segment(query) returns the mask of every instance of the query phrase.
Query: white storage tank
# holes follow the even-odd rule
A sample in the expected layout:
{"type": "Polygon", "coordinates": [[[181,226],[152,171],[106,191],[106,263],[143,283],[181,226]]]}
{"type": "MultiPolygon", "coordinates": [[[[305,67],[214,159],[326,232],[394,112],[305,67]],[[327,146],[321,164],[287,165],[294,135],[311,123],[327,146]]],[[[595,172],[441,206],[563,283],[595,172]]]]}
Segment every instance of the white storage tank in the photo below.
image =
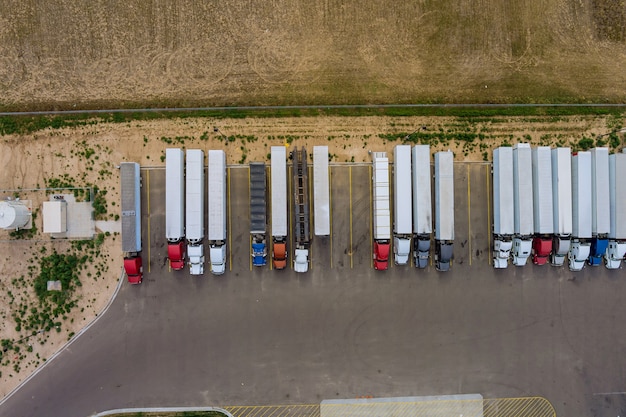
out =
{"type": "Polygon", "coordinates": [[[22,203],[18,201],[2,201],[0,204],[0,228],[10,230],[16,230],[25,227],[29,222],[31,214],[28,208],[22,203]]]}

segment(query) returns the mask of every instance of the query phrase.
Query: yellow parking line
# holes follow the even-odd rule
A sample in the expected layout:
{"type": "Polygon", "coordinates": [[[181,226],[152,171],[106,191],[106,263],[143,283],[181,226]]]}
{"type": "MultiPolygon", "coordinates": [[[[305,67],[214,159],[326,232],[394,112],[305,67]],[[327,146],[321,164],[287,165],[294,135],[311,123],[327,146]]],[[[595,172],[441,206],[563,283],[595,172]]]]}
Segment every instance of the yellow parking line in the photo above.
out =
{"type": "Polygon", "coordinates": [[[150,247],[150,235],[151,231],[150,212],[150,183],[149,170],[146,170],[147,190],[147,208],[148,214],[148,231],[147,235],[148,245],[147,244],[148,252],[148,271],[149,273],[151,268],[150,247]]]}
{"type": "Polygon", "coordinates": [[[468,233],[469,255],[469,265],[472,266],[472,247],[471,224],[471,219],[470,215],[471,211],[470,186],[470,164],[466,164],[467,170],[467,204],[468,210],[467,208],[468,218],[468,233]]]}
{"type": "Polygon", "coordinates": [[[350,222],[349,224],[350,246],[350,252],[349,250],[350,258],[350,264],[351,270],[353,267],[353,236],[352,201],[352,165],[349,168],[349,218],[350,222]]]}
{"type": "MultiPolygon", "coordinates": [[[[293,240],[293,198],[294,198],[292,190],[293,182],[292,174],[293,166],[288,166],[288,171],[287,169],[288,174],[287,183],[288,185],[287,190],[289,197],[288,211],[289,223],[289,241],[291,244],[287,250],[294,247],[293,240]]],[[[289,262],[290,269],[293,269],[293,265],[292,262],[289,262]]]]}
{"type": "Polygon", "coordinates": [[[394,259],[393,248],[393,232],[394,210],[394,204],[395,204],[393,191],[393,187],[391,177],[391,171],[389,168],[388,171],[389,197],[389,206],[391,233],[389,244],[388,261],[388,268],[390,269],[394,267],[395,263],[393,260],[394,259]]]}
{"type": "Polygon", "coordinates": [[[332,213],[332,170],[330,166],[329,167],[329,200],[330,232],[330,267],[332,270],[333,266],[333,241],[332,222],[333,224],[332,218],[333,220],[332,213]]]}
{"type": "MultiPolygon", "coordinates": [[[[251,272],[252,270],[252,236],[250,233],[249,238],[249,243],[248,247],[249,253],[249,267],[251,272]]],[[[250,172],[250,168],[248,165],[248,190],[250,190],[251,182],[250,172]]],[[[251,220],[251,218],[249,218],[249,223],[251,220]]],[[[251,198],[251,195],[249,195],[249,198],[251,198]]],[[[250,216],[250,212],[249,210],[249,214],[250,216]]]]}
{"type": "Polygon", "coordinates": [[[228,204],[228,238],[229,244],[228,242],[229,251],[228,249],[229,259],[229,271],[232,271],[232,254],[233,250],[232,245],[232,228],[231,203],[230,198],[231,200],[231,179],[230,181],[231,173],[231,169],[229,166],[227,169],[227,192],[228,196],[227,200],[228,204]]]}
{"type": "Polygon", "coordinates": [[[266,175],[266,178],[270,178],[270,181],[267,182],[268,190],[269,202],[268,206],[269,208],[268,213],[269,211],[269,229],[267,235],[266,233],[266,238],[268,250],[267,256],[269,257],[269,262],[270,270],[274,269],[273,268],[273,264],[272,259],[273,249],[272,226],[272,217],[271,212],[272,214],[271,181],[271,167],[266,168],[270,175],[266,175]]]}
{"type": "Polygon", "coordinates": [[[368,167],[369,179],[369,201],[370,205],[369,212],[370,220],[369,224],[370,234],[370,267],[373,268],[373,220],[372,216],[373,206],[373,191],[372,189],[373,185],[372,172],[372,168],[371,163],[368,167]]]}
{"type": "Polygon", "coordinates": [[[313,214],[312,181],[312,176],[313,166],[309,167],[307,164],[308,186],[309,210],[309,220],[308,218],[309,226],[309,267],[311,271],[313,268],[313,247],[312,243],[314,231],[311,230],[313,214]]]}
{"type": "Polygon", "coordinates": [[[491,262],[492,257],[491,250],[491,227],[490,208],[491,204],[490,181],[489,182],[490,175],[490,167],[488,163],[486,166],[486,174],[487,196],[488,201],[487,208],[487,226],[488,232],[487,230],[488,242],[488,262],[491,262]]]}

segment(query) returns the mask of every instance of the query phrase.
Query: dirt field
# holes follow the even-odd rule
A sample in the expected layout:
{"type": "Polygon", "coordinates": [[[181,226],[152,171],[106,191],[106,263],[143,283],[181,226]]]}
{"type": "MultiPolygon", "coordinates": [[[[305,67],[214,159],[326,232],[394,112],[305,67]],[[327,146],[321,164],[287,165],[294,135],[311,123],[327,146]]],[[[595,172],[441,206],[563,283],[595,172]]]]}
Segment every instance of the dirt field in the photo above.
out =
{"type": "Polygon", "coordinates": [[[443,102],[626,102],[626,67],[625,2],[609,0],[403,0],[390,2],[381,0],[274,0],[263,2],[248,0],[226,0],[102,1],[78,2],[71,0],[31,1],[7,0],[0,3],[0,108],[12,109],[197,105],[443,102]]]}

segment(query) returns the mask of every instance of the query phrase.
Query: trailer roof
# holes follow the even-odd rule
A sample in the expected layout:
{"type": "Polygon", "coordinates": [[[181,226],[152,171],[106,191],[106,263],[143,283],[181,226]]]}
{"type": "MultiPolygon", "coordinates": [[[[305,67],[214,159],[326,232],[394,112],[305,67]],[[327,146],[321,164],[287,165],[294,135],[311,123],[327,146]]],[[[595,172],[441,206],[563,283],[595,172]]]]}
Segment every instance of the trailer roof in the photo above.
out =
{"type": "Polygon", "coordinates": [[[184,152],[178,148],[166,148],[166,191],[165,195],[166,205],[166,217],[165,215],[166,229],[165,231],[167,239],[179,239],[184,237],[184,205],[185,199],[184,176],[184,152]]]}
{"type": "Polygon", "coordinates": [[[122,252],[141,252],[141,221],[140,174],[140,167],[138,163],[132,162],[121,162],[120,167],[121,191],[122,252]]]}
{"type": "Polygon", "coordinates": [[[287,181],[286,158],[286,148],[283,146],[271,146],[271,218],[272,236],[281,237],[287,236],[287,181]]]}
{"type": "Polygon", "coordinates": [[[626,239],[626,181],[622,181],[626,176],[626,154],[622,153],[619,153],[609,156],[610,172],[610,200],[611,208],[610,215],[611,227],[609,237],[613,239],[626,239]]]}
{"type": "Polygon", "coordinates": [[[572,233],[574,237],[583,238],[592,238],[592,204],[590,196],[592,189],[591,167],[592,163],[591,152],[579,152],[572,156],[572,233]]]}
{"type": "Polygon", "coordinates": [[[454,240],[454,178],[453,153],[449,151],[445,152],[439,152],[435,153],[435,198],[436,212],[435,221],[436,223],[435,232],[437,240],[447,241],[454,240]]]}
{"type": "Polygon", "coordinates": [[[265,163],[261,162],[252,162],[249,164],[250,178],[250,232],[254,234],[265,234],[266,230],[266,178],[265,163]]]}
{"type": "Polygon", "coordinates": [[[219,241],[225,239],[226,211],[226,161],[225,152],[221,150],[208,150],[208,240],[219,241]]]}
{"type": "Polygon", "coordinates": [[[572,190],[571,159],[570,148],[560,148],[552,149],[552,171],[553,193],[553,210],[554,234],[559,235],[571,235],[572,231],[572,190]]]}
{"type": "Polygon", "coordinates": [[[546,235],[554,233],[554,226],[552,175],[552,164],[551,151],[550,147],[543,146],[532,149],[532,154],[533,172],[532,170],[533,188],[534,224],[534,233],[546,235]]]}
{"type": "Polygon", "coordinates": [[[413,232],[417,234],[432,234],[432,195],[431,176],[430,145],[415,145],[412,151],[412,171],[413,203],[413,232]]]}
{"type": "Polygon", "coordinates": [[[186,202],[185,206],[186,210],[186,238],[191,241],[201,241],[204,237],[204,151],[197,149],[187,149],[186,154],[186,202]]]}
{"type": "Polygon", "coordinates": [[[598,147],[591,150],[592,156],[592,231],[593,235],[607,235],[610,231],[610,209],[609,150],[605,147],[598,147]]]}
{"type": "Polygon", "coordinates": [[[533,183],[532,178],[532,158],[531,149],[529,144],[516,144],[513,148],[514,208],[514,221],[515,219],[514,230],[515,234],[521,236],[531,236],[534,231],[533,183]]]}
{"type": "Polygon", "coordinates": [[[413,232],[412,227],[412,214],[413,210],[412,205],[411,162],[411,145],[397,145],[394,149],[394,232],[400,234],[410,234],[413,232]]]}
{"type": "Polygon", "coordinates": [[[313,182],[314,214],[313,218],[314,224],[314,233],[318,236],[326,236],[330,235],[330,202],[328,156],[328,146],[313,146],[313,182]]]}
{"type": "Polygon", "coordinates": [[[499,235],[513,235],[514,231],[514,217],[513,162],[513,155],[511,147],[501,147],[493,150],[493,186],[494,234],[499,235]]]}

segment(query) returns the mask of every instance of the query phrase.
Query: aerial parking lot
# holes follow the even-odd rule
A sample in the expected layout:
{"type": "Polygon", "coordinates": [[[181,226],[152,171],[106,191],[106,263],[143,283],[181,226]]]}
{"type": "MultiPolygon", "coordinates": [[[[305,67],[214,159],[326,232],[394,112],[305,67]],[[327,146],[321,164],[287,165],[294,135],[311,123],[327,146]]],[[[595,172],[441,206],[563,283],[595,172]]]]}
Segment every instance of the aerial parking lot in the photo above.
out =
{"type": "Polygon", "coordinates": [[[455,257],[450,272],[440,273],[431,265],[423,270],[393,265],[386,272],[372,269],[371,209],[372,205],[370,164],[330,164],[332,231],[330,238],[312,238],[310,272],[296,275],[291,266],[281,271],[250,266],[248,166],[228,166],[228,263],[225,275],[190,276],[188,270],[170,271],[165,243],[165,169],[141,169],[145,277],[142,285],[134,286],[123,283],[111,307],[100,320],[1,405],[2,415],[50,415],[83,416],[111,408],[148,406],[313,404],[326,399],[479,393],[486,398],[542,396],[551,401],[558,415],[610,415],[625,408],[623,377],[626,347],[623,342],[624,290],[623,272],[588,267],[574,276],[565,268],[528,266],[495,271],[491,264],[490,164],[482,163],[455,163],[455,257]]]}

